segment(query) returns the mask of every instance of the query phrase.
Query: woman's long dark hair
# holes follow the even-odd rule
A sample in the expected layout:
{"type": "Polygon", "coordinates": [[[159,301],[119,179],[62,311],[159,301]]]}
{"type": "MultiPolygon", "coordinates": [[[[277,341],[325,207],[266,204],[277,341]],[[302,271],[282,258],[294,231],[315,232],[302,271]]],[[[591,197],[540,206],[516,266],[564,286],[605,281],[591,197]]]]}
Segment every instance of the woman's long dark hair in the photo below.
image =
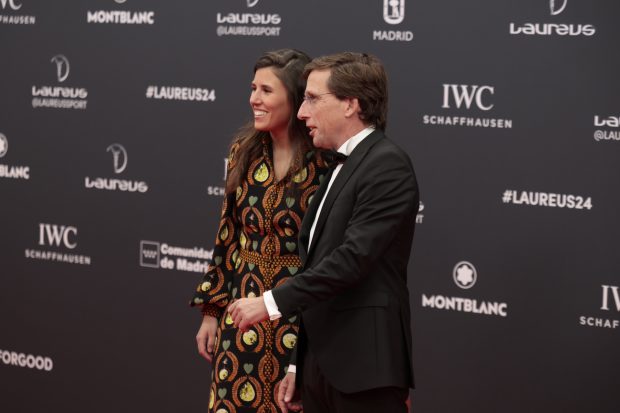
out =
{"type": "MultiPolygon", "coordinates": [[[[282,49],[266,53],[258,59],[254,67],[254,73],[258,70],[264,68],[272,68],[275,74],[284,85],[288,94],[288,101],[291,107],[291,115],[288,125],[288,133],[295,153],[288,172],[289,177],[298,170],[303,167],[305,154],[312,148],[311,140],[304,122],[297,118],[297,112],[302,103],[305,86],[305,80],[302,75],[305,66],[311,59],[303,52],[293,49],[282,49]]],[[[234,154],[234,162],[231,162],[231,168],[228,172],[228,179],[226,189],[227,193],[234,192],[242,182],[251,162],[262,156],[263,147],[262,140],[270,137],[269,132],[265,131],[259,131],[254,128],[254,122],[251,121],[241,128],[233,143],[237,148],[234,154]]]]}

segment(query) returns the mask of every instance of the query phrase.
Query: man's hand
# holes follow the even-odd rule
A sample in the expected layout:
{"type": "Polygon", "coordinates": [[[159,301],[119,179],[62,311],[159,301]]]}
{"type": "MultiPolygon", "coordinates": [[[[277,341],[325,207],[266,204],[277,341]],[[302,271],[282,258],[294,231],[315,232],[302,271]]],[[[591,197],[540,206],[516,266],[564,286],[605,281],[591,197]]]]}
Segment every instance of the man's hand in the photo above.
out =
{"type": "Polygon", "coordinates": [[[252,298],[242,298],[233,302],[228,308],[229,313],[234,322],[234,326],[245,332],[252,326],[258,323],[269,319],[269,315],[265,305],[263,297],[256,297],[252,298]]]}
{"type": "Polygon", "coordinates": [[[199,354],[210,362],[212,362],[215,338],[218,324],[218,319],[208,315],[204,315],[200,328],[196,336],[197,346],[199,354]]]}
{"type": "Polygon", "coordinates": [[[287,373],[283,380],[280,383],[277,396],[277,402],[283,413],[288,413],[289,410],[294,411],[298,411],[302,409],[302,404],[295,387],[295,381],[296,373],[287,373]]]}

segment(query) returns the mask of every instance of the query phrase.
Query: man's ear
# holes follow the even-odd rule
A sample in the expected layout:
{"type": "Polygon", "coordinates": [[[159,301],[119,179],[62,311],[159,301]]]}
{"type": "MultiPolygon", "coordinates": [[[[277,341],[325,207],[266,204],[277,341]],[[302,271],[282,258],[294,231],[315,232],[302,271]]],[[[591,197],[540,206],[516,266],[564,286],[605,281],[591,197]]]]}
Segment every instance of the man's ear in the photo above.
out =
{"type": "Polygon", "coordinates": [[[346,102],[345,115],[346,118],[349,118],[353,116],[358,115],[361,111],[359,104],[359,102],[357,98],[346,98],[345,101],[346,102]]]}

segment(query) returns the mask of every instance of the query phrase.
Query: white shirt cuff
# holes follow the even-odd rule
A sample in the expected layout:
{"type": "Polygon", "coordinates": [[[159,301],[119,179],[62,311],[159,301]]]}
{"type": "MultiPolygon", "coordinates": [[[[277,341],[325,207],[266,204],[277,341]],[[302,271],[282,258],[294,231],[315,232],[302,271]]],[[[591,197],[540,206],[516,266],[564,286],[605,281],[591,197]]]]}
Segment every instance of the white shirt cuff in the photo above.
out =
{"type": "Polygon", "coordinates": [[[276,320],[282,317],[282,315],[279,311],[276,303],[271,291],[270,290],[263,293],[264,302],[268,312],[270,320],[276,320]]]}
{"type": "Polygon", "coordinates": [[[296,374],[296,365],[292,364],[289,364],[287,371],[287,373],[292,373],[296,374]]]}

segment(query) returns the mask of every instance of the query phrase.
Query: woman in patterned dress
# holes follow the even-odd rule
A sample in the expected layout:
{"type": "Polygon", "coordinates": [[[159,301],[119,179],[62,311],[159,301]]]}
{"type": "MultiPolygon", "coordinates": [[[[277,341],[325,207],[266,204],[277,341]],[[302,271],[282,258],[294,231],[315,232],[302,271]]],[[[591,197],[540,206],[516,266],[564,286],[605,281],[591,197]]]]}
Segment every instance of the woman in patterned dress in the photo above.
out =
{"type": "Polygon", "coordinates": [[[225,310],[227,305],[236,298],[259,296],[295,275],[301,265],[298,253],[297,239],[303,216],[327,169],[320,156],[314,152],[305,125],[295,117],[303,98],[305,82],[302,76],[303,69],[310,59],[303,53],[289,48],[264,54],[255,64],[250,101],[254,118],[240,133],[240,137],[233,142],[229,158],[225,198],[211,264],[190,304],[202,308],[203,320],[196,338],[199,353],[212,363],[212,380],[208,411],[219,413],[264,413],[281,412],[276,402],[277,388],[285,374],[291,350],[295,347],[298,329],[296,317],[263,322],[244,333],[237,329],[225,310]]]}

